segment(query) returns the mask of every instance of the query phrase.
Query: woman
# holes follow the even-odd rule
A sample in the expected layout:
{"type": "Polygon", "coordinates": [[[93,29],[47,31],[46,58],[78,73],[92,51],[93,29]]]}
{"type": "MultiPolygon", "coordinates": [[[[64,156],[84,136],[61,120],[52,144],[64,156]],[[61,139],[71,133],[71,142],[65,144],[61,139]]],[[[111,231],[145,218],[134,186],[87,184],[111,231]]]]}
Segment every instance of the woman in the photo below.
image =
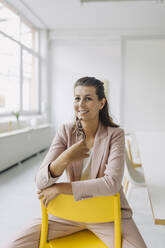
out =
{"type": "MultiPolygon", "coordinates": [[[[73,194],[76,201],[96,196],[107,195],[112,195],[119,192],[121,200],[122,228],[122,248],[147,248],[132,218],[132,212],[124,195],[121,184],[124,170],[124,130],[114,123],[108,113],[108,104],[104,92],[104,88],[102,82],[93,77],[85,77],[80,79],[75,83],[74,90],[74,107],[76,122],[66,124],[59,130],[52,143],[48,153],[45,158],[36,176],[36,183],[38,190],[38,197],[42,199],[46,207],[50,200],[54,198],[60,193],[69,194],[73,194]],[[57,182],[65,169],[69,181],[64,183],[57,182]]],[[[49,225],[48,240],[67,235],[87,228],[97,236],[110,248],[114,247],[113,232],[113,222],[103,223],[84,223],[65,220],[49,215],[49,225]]],[[[41,223],[39,218],[17,238],[9,247],[12,248],[37,248],[39,244],[41,223]]]]}

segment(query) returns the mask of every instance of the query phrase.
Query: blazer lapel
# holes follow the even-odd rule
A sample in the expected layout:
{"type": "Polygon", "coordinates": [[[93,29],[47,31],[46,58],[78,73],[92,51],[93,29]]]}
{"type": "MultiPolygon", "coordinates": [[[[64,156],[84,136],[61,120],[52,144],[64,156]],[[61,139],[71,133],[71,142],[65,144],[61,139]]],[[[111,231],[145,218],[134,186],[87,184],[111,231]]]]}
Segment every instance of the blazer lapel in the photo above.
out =
{"type": "MultiPolygon", "coordinates": [[[[93,151],[91,169],[91,178],[96,178],[97,174],[101,164],[102,159],[104,154],[106,141],[107,134],[107,130],[100,121],[99,124],[95,137],[93,151]]],[[[72,167],[72,168],[69,174],[72,181],[75,181],[80,180],[82,168],[83,166],[83,160],[81,160],[74,162],[74,164],[70,166],[72,167]]],[[[72,145],[82,139],[82,136],[77,137],[77,135],[75,134],[72,139],[72,145]]]]}
{"type": "MultiPolygon", "coordinates": [[[[73,165],[73,171],[74,177],[73,175],[72,181],[75,181],[80,180],[82,168],[83,166],[83,160],[78,160],[80,161],[75,161],[73,165]]],[[[82,136],[78,136],[78,138],[75,132],[75,135],[73,137],[72,144],[74,144],[81,140],[82,138],[82,136]]]]}
{"type": "Polygon", "coordinates": [[[92,179],[96,178],[99,170],[104,153],[106,145],[107,130],[106,127],[103,126],[101,122],[100,121],[99,126],[95,137],[93,153],[92,157],[91,172],[91,177],[92,179]]]}

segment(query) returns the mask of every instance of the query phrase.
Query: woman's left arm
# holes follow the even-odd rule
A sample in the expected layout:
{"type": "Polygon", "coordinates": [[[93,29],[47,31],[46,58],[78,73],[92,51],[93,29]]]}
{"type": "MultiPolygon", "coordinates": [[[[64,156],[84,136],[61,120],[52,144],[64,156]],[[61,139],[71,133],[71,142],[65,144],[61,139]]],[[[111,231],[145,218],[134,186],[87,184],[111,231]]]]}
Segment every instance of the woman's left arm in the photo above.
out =
{"type": "Polygon", "coordinates": [[[76,201],[97,196],[100,196],[113,195],[119,192],[121,188],[121,185],[124,172],[124,161],[125,143],[125,139],[124,130],[120,128],[117,128],[112,135],[111,139],[110,150],[108,161],[107,165],[106,163],[106,168],[104,172],[104,176],[99,178],[81,181],[78,181],[72,182],[72,189],[74,197],[76,201]]]}
{"type": "Polygon", "coordinates": [[[58,183],[56,184],[55,184],[42,190],[40,190],[36,193],[38,193],[38,198],[41,199],[42,197],[43,202],[46,208],[48,204],[48,203],[58,195],[61,194],[72,194],[72,184],[70,183],[58,183]]]}

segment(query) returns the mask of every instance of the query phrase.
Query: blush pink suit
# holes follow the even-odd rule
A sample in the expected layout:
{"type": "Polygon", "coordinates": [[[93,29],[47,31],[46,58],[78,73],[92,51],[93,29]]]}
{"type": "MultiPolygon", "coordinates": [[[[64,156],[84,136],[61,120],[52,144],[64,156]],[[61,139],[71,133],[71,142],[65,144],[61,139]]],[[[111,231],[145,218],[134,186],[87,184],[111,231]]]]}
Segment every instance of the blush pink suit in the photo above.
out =
{"type": "MultiPolygon", "coordinates": [[[[147,247],[132,218],[132,211],[125,197],[121,184],[124,171],[124,151],[125,141],[124,132],[122,128],[105,127],[100,121],[95,138],[94,143],[91,168],[91,179],[80,181],[81,173],[83,162],[82,160],[71,163],[66,169],[66,173],[69,180],[72,184],[72,189],[75,201],[77,201],[96,196],[112,195],[118,192],[120,193],[121,204],[122,228],[122,248],[145,248],[147,247]]],[[[48,168],[49,164],[59,156],[64,151],[83,137],[77,137],[77,133],[74,130],[74,123],[69,123],[67,124],[63,124],[55,136],[48,152],[36,176],[36,184],[38,189],[43,189],[55,183],[59,177],[53,178],[50,175],[48,168]]],[[[69,221],[55,217],[49,215],[49,225],[48,240],[63,236],[85,229],[89,229],[105,243],[110,248],[114,248],[113,227],[113,222],[103,223],[86,223],[69,221]]],[[[8,248],[38,248],[40,235],[41,219],[35,219],[33,223],[18,235],[14,241],[9,244],[8,248]]]]}

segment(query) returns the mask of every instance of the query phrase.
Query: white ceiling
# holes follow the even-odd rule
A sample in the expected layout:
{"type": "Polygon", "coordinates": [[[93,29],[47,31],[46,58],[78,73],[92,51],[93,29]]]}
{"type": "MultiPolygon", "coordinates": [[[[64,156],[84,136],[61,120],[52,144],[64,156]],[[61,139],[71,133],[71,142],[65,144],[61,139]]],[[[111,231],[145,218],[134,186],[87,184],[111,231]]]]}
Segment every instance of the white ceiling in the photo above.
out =
{"type": "Polygon", "coordinates": [[[68,29],[134,29],[165,29],[165,4],[163,0],[155,1],[147,1],[138,0],[134,1],[132,0],[128,1],[104,2],[99,2],[87,3],[81,4],[80,0],[7,0],[17,7],[19,9],[30,19],[35,22],[38,27],[45,27],[51,30],[68,29]]]}

